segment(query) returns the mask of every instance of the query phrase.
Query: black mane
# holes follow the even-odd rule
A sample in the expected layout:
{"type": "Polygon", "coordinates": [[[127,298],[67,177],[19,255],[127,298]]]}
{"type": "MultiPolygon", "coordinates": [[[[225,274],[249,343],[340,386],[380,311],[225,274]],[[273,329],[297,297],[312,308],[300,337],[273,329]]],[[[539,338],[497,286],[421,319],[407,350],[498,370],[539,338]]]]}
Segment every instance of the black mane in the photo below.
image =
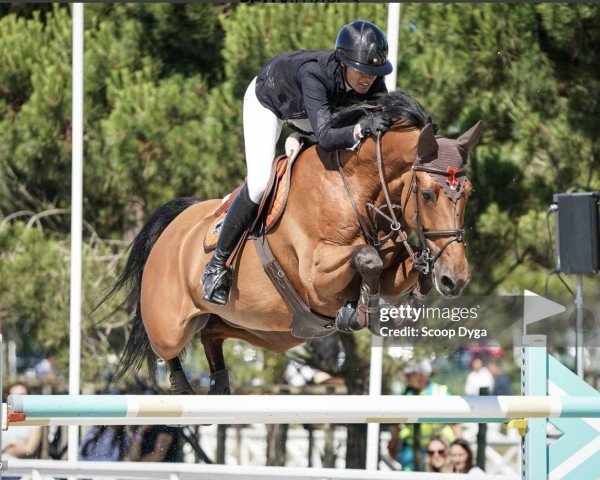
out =
{"type": "MultiPolygon", "coordinates": [[[[411,96],[404,90],[400,89],[392,92],[378,94],[375,99],[353,104],[343,108],[333,114],[330,121],[332,127],[337,128],[357,123],[362,116],[370,112],[383,112],[388,114],[396,121],[402,120],[404,123],[404,128],[423,128],[429,123],[433,123],[432,118],[425,110],[420,103],[411,96]]],[[[437,130],[437,126],[433,124],[435,132],[437,130]]]]}

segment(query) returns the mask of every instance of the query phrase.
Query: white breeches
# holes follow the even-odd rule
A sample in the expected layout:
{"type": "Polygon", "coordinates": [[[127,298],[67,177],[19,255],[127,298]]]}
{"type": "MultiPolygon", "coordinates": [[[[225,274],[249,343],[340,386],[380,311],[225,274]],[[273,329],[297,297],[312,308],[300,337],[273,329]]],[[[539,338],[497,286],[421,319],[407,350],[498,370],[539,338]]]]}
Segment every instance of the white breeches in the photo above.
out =
{"type": "MultiPolygon", "coordinates": [[[[259,203],[268,182],[275,154],[276,144],[280,136],[284,120],[279,119],[274,113],[262,105],[257,98],[255,92],[256,77],[247,88],[244,98],[243,107],[243,123],[247,172],[247,181],[250,199],[255,203],[259,203]]],[[[308,119],[286,121],[293,124],[302,130],[308,132],[312,132],[312,128],[308,119]]]]}

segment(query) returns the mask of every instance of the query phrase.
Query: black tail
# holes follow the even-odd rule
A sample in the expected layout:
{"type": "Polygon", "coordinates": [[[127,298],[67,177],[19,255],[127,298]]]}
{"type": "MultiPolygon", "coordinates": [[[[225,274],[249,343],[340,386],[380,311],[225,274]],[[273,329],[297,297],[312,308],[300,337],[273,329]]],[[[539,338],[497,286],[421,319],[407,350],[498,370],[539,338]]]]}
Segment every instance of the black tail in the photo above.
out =
{"type": "Polygon", "coordinates": [[[112,381],[120,380],[130,369],[140,370],[145,358],[151,378],[155,378],[156,368],[156,359],[142,321],[140,301],[142,273],[151,250],[158,238],[170,223],[183,211],[199,201],[192,198],[178,198],[158,208],[150,217],[129,247],[130,253],[125,267],[112,288],[104,298],[101,303],[108,299],[125,287],[128,291],[125,300],[113,311],[113,313],[125,306],[130,316],[130,331],[125,348],[112,381]]]}

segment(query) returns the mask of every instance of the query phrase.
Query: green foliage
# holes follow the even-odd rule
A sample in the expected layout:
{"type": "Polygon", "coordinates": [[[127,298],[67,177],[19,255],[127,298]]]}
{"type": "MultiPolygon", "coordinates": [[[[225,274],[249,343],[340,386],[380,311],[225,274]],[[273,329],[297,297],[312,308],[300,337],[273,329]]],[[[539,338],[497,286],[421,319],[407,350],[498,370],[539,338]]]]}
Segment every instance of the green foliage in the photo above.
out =
{"type": "Polygon", "coordinates": [[[0,212],[10,212],[22,207],[37,210],[52,206],[65,206],[69,190],[70,154],[70,115],[71,103],[69,55],[71,28],[67,9],[55,8],[42,29],[38,16],[26,21],[20,20],[11,15],[0,20],[0,41],[4,58],[1,63],[12,65],[2,80],[3,85],[18,84],[2,92],[2,98],[7,104],[6,115],[0,123],[0,173],[7,188],[0,189],[0,212]]]}
{"type": "MultiPolygon", "coordinates": [[[[0,227],[0,287],[2,294],[0,301],[0,317],[3,321],[5,341],[13,340],[21,357],[41,357],[45,355],[57,355],[57,369],[67,372],[68,368],[69,332],[70,243],[68,238],[43,230],[38,222],[19,222],[0,227]]],[[[113,270],[107,268],[107,262],[119,257],[111,246],[96,242],[92,240],[84,246],[83,287],[84,304],[82,308],[82,365],[83,379],[89,381],[96,379],[99,373],[110,367],[109,360],[123,349],[124,318],[102,319],[108,312],[109,306],[103,306],[93,318],[89,315],[93,305],[99,298],[105,282],[114,281],[113,270]]]]}

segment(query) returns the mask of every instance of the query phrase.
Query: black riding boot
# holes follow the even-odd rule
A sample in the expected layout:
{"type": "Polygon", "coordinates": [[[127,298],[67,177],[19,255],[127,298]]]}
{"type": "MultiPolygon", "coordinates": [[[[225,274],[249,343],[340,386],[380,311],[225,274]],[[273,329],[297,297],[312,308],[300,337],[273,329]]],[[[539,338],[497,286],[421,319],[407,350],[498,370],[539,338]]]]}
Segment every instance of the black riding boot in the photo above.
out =
{"type": "Polygon", "coordinates": [[[259,205],[253,202],[249,196],[247,185],[245,184],[231,205],[224,220],[214,253],[207,265],[201,280],[204,292],[203,299],[212,303],[223,305],[227,302],[232,278],[232,273],[230,269],[226,268],[225,264],[237,244],[243,233],[249,226],[256,216],[259,205]]]}

